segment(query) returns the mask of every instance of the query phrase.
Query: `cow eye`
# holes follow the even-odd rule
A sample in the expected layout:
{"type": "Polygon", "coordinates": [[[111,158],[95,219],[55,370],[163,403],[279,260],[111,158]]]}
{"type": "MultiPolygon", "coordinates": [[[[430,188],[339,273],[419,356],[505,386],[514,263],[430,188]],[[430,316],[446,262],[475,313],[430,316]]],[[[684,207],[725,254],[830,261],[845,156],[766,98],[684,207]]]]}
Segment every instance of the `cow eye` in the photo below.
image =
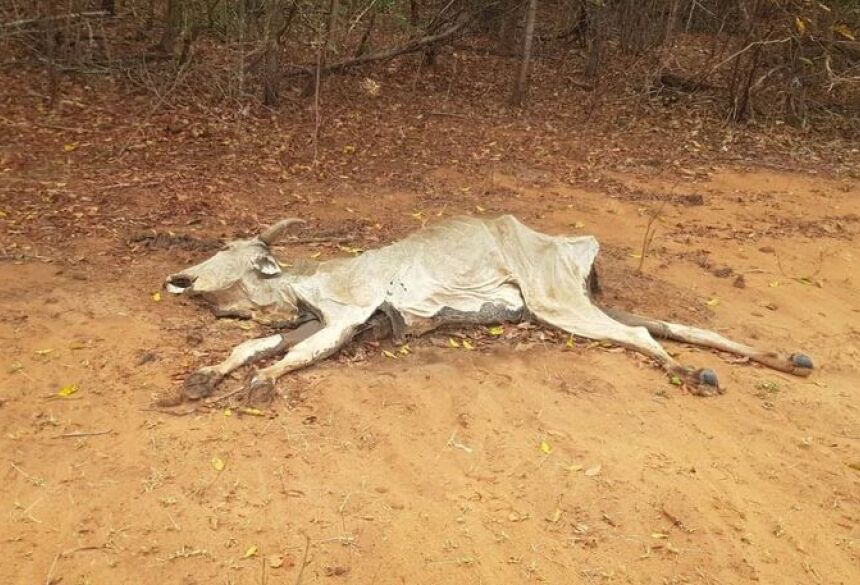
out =
{"type": "Polygon", "coordinates": [[[263,276],[275,276],[281,273],[280,267],[275,260],[267,256],[257,258],[254,262],[254,266],[263,276]]]}

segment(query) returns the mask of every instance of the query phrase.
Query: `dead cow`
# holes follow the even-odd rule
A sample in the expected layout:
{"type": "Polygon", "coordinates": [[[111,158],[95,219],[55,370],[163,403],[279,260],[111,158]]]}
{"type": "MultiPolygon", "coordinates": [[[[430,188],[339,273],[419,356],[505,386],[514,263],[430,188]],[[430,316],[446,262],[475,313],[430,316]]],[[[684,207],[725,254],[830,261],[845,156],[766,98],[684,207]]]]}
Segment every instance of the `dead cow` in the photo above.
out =
{"type": "Polygon", "coordinates": [[[778,370],[802,376],[809,375],[814,365],[809,357],[799,353],[789,355],[759,350],[730,340],[714,332],[598,307],[591,298],[597,287],[594,266],[599,243],[592,237],[549,236],[532,230],[510,215],[488,220],[462,216],[426,227],[399,242],[350,258],[302,264],[284,271],[269,249],[289,227],[302,221],[287,218],[252,239],[234,241],[208,260],[167,278],[166,287],[169,292],[189,295],[211,307],[216,314],[286,324],[292,330],[240,343],[222,363],[200,369],[186,381],[185,394],[191,399],[207,396],[230,371],[258,360],[286,355],[271,365],[256,371],[248,391],[270,391],[280,376],[331,356],[356,336],[368,331],[391,336],[398,341],[434,330],[443,325],[493,324],[529,320],[552,326],[576,336],[615,343],[647,355],[663,367],[670,376],[679,378],[696,394],[708,396],[724,392],[712,370],[681,366],[654,338],[664,338],[738,354],[778,370]]]}

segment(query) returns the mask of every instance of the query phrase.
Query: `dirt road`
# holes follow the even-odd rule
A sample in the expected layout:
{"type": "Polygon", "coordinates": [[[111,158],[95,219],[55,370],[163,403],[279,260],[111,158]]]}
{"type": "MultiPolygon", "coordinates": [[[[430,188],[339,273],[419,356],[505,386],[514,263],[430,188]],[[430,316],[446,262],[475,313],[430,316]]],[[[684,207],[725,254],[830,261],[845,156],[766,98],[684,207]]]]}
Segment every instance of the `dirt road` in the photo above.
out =
{"type": "MultiPolygon", "coordinates": [[[[438,190],[472,188],[455,203],[404,192],[310,200],[317,228],[351,227],[351,218],[371,216],[385,228],[361,232],[369,246],[451,213],[515,213],[532,226],[553,233],[594,233],[603,244],[606,300],[660,316],[694,321],[764,347],[807,351],[820,367],[810,379],[796,379],[704,350],[672,346],[685,362],[717,369],[729,393],[716,399],[699,399],[670,384],[652,363],[626,351],[579,342],[571,349],[560,336],[509,329],[501,339],[477,334],[474,351],[446,347],[447,335],[413,342],[410,355],[392,359],[370,345],[281,381],[282,397],[260,417],[218,407],[178,418],[150,410],[153,398],[171,392],[194,367],[215,361],[239,340],[262,333],[257,326],[215,319],[182,300],[154,297],[165,274],[208,255],[207,249],[148,247],[102,233],[79,235],[62,245],[23,250],[21,260],[0,262],[0,460],[0,582],[13,584],[181,583],[192,584],[331,583],[691,583],[848,584],[860,582],[860,234],[860,186],[836,178],[725,170],[677,178],[618,172],[606,177],[611,193],[567,186],[521,169],[495,173],[476,184],[445,167],[426,177],[438,190]],[[653,193],[671,193],[641,277],[635,273],[653,193]]],[[[236,198],[237,216],[256,206],[290,215],[273,193],[236,198]]],[[[326,244],[281,247],[281,256],[351,253],[326,244]]],[[[230,225],[173,227],[202,240],[233,233],[230,225]]],[[[224,386],[238,389],[246,371],[224,386]]]]}

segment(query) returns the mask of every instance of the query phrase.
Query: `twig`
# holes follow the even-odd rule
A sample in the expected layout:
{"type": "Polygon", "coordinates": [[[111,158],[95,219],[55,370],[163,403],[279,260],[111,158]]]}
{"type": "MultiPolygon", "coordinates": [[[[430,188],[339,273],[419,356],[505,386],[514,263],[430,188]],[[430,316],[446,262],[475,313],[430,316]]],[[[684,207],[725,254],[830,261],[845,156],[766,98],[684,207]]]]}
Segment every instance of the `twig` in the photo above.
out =
{"type": "Polygon", "coordinates": [[[60,20],[68,20],[80,18],[84,18],[108,16],[110,15],[107,11],[93,11],[89,12],[85,12],[66,14],[54,16],[47,16],[38,18],[19,20],[8,23],[0,24],[0,28],[12,28],[45,22],[60,20]]]}
{"type": "Polygon", "coordinates": [[[294,585],[300,585],[304,570],[307,563],[307,559],[310,545],[311,541],[310,537],[306,533],[306,545],[305,547],[301,565],[294,585]]]}
{"type": "Polygon", "coordinates": [[[58,560],[60,557],[61,553],[58,552],[55,557],[50,567],[45,581],[45,585],[51,585],[53,581],[53,573],[58,560]]]}
{"type": "Polygon", "coordinates": [[[661,214],[666,203],[665,199],[658,209],[650,215],[646,227],[643,239],[642,247],[639,260],[639,264],[636,272],[641,273],[643,268],[645,259],[656,232],[656,228],[654,224],[661,214]]]}
{"type": "Polygon", "coordinates": [[[713,73],[723,66],[754,47],[791,41],[794,38],[790,36],[782,39],[774,39],[759,41],[755,41],[750,43],[742,49],[734,53],[727,58],[712,67],[708,74],[713,73]]]}
{"type": "Polygon", "coordinates": [[[89,432],[85,431],[65,433],[53,436],[52,439],[69,438],[86,437],[93,436],[97,436],[109,434],[113,432],[111,428],[103,431],[91,431],[89,432]]]}

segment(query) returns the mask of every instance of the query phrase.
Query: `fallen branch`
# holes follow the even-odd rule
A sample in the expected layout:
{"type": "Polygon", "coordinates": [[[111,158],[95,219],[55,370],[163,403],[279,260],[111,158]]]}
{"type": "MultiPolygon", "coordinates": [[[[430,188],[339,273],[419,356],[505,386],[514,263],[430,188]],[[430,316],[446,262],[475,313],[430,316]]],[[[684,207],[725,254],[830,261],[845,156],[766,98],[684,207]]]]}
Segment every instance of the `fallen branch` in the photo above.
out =
{"type": "Polygon", "coordinates": [[[53,439],[68,438],[72,438],[85,437],[105,435],[112,433],[112,429],[108,429],[103,431],[79,432],[73,432],[56,435],[52,437],[53,439]]]}
{"type": "MultiPolygon", "coordinates": [[[[341,72],[347,69],[377,61],[388,60],[406,54],[420,51],[426,47],[446,40],[453,37],[464,28],[471,20],[465,18],[437,34],[427,36],[410,41],[400,47],[360,56],[326,66],[321,69],[322,74],[337,72],[341,72]]],[[[314,75],[317,70],[317,66],[295,66],[293,71],[289,75],[293,76],[300,75],[314,75]]]]}
{"type": "Polygon", "coordinates": [[[0,24],[0,29],[16,28],[45,22],[63,20],[69,20],[85,18],[103,17],[111,15],[106,11],[92,11],[88,12],[72,13],[68,14],[26,19],[0,24]]]}

